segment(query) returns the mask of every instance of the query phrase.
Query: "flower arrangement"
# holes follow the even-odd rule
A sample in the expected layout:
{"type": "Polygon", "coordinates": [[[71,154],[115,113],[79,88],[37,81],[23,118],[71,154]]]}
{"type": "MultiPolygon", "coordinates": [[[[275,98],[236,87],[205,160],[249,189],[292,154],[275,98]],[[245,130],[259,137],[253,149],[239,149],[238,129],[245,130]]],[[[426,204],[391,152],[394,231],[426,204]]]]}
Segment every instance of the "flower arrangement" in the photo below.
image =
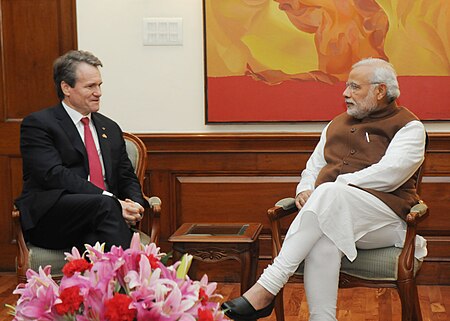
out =
{"type": "Polygon", "coordinates": [[[87,245],[82,257],[74,246],[71,253],[65,253],[67,262],[63,269],[63,276],[59,285],[52,279],[50,266],[40,268],[38,272],[27,270],[27,284],[19,284],[13,293],[20,295],[16,306],[8,306],[14,316],[14,321],[42,320],[89,321],[138,321],[142,320],[159,321],[223,321],[224,315],[216,299],[221,298],[220,294],[214,294],[217,284],[209,283],[206,275],[199,281],[193,281],[186,275],[193,257],[187,254],[179,261],[170,266],[163,264],[165,256],[155,244],[144,245],[140,244],[139,234],[135,232],[129,249],[124,250],[120,247],[113,246],[109,252],[104,253],[104,244],[87,245]]]}

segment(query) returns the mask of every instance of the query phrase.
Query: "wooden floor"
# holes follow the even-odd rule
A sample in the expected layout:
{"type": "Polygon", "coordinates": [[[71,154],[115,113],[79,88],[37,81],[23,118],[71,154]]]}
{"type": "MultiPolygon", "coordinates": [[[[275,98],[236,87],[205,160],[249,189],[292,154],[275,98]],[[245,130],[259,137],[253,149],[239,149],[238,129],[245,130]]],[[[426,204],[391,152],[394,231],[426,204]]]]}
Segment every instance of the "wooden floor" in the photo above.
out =
{"type": "MultiPolygon", "coordinates": [[[[401,309],[399,299],[395,290],[387,289],[374,289],[357,288],[353,289],[340,289],[338,300],[338,321],[360,321],[364,320],[371,321],[401,321],[401,309]]],[[[419,293],[423,319],[425,321],[437,321],[450,320],[450,286],[419,286],[419,293]]],[[[298,321],[307,320],[308,314],[303,285],[290,283],[285,287],[285,311],[286,321],[298,321]]],[[[5,304],[14,304],[17,298],[12,292],[16,285],[16,280],[15,275],[0,273],[0,321],[9,321],[13,318],[7,315],[7,309],[4,308],[5,304]]],[[[239,295],[239,284],[235,283],[220,283],[217,292],[223,295],[224,300],[235,297],[239,295]]],[[[276,321],[274,312],[270,317],[260,320],[269,321],[276,321]]]]}

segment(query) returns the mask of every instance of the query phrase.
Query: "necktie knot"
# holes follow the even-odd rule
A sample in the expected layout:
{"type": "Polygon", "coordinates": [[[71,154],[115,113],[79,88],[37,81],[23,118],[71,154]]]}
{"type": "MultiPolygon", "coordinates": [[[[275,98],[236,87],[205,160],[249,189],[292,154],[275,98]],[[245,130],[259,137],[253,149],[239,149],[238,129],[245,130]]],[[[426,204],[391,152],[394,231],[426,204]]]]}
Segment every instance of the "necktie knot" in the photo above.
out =
{"type": "Polygon", "coordinates": [[[83,117],[81,120],[81,122],[85,125],[83,126],[88,126],[89,124],[89,118],[87,117],[83,117]]]}

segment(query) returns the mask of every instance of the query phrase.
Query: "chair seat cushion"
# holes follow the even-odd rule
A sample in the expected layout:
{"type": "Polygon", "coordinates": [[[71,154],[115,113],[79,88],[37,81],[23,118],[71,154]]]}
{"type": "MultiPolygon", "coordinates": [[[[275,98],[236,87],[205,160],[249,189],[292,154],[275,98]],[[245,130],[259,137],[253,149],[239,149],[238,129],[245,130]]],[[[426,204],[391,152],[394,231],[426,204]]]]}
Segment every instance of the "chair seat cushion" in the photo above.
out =
{"type": "MultiPolygon", "coordinates": [[[[35,271],[39,271],[39,266],[45,267],[47,265],[51,265],[51,272],[52,276],[57,277],[62,277],[62,268],[67,262],[65,259],[65,252],[71,252],[71,249],[67,249],[55,250],[42,248],[34,245],[30,243],[26,243],[29,250],[29,267],[35,271]]],[[[150,236],[143,232],[139,230],[132,230],[139,233],[141,242],[144,246],[150,243],[150,236]]]]}
{"type": "Polygon", "coordinates": [[[57,250],[47,249],[36,246],[30,243],[26,243],[29,250],[29,268],[35,271],[39,271],[39,266],[45,267],[47,265],[51,265],[51,274],[55,277],[62,276],[62,268],[67,262],[65,259],[65,252],[71,252],[71,249],[67,249],[57,250]]]}
{"type": "MultiPolygon", "coordinates": [[[[367,250],[358,250],[357,258],[352,263],[344,256],[341,263],[341,272],[349,275],[367,280],[379,280],[394,281],[398,279],[398,260],[402,249],[394,247],[388,247],[384,248],[367,250]]],[[[414,270],[414,275],[417,273],[421,266],[421,261],[415,259],[414,270]]],[[[302,263],[294,274],[303,275],[304,263],[302,263]]]]}
{"type": "Polygon", "coordinates": [[[142,245],[148,245],[150,242],[150,237],[149,235],[145,233],[140,230],[133,228],[132,227],[132,231],[135,233],[139,233],[140,241],[142,245]]]}

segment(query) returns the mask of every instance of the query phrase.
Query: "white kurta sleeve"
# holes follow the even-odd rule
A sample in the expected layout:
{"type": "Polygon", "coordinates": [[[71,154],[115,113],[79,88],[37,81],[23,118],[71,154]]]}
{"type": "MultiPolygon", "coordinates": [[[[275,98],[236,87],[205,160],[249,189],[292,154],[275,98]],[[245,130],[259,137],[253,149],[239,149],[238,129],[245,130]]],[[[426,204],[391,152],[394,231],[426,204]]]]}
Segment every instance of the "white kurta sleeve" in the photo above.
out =
{"type": "Polygon", "coordinates": [[[384,192],[390,192],[395,190],[408,180],[420,166],[424,160],[426,135],[424,127],[422,123],[418,121],[411,121],[396,133],[388,147],[385,154],[379,162],[359,171],[338,176],[336,182],[354,185],[363,188],[369,188],[384,192]]]}
{"type": "Polygon", "coordinates": [[[315,182],[320,171],[326,164],[324,156],[324,148],[326,141],[326,132],[330,122],[323,130],[319,141],[310,157],[307,162],[306,167],[302,172],[300,181],[296,189],[296,195],[303,191],[308,190],[314,190],[315,182]]]}

